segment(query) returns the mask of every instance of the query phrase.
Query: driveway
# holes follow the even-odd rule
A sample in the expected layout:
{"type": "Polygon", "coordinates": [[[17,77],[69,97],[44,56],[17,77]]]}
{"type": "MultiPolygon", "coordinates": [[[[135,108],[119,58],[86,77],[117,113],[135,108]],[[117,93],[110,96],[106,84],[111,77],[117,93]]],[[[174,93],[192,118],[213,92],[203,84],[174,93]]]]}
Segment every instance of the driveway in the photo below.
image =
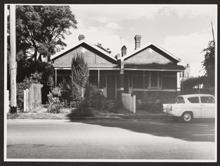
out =
{"type": "Polygon", "coordinates": [[[72,122],[64,120],[8,120],[7,151],[7,159],[13,159],[17,158],[22,159],[104,159],[179,159],[211,160],[215,158],[214,123],[209,121],[200,121],[188,124],[182,123],[174,123],[168,119],[152,119],[154,120],[146,119],[95,119],[91,120],[76,121],[72,122]]]}

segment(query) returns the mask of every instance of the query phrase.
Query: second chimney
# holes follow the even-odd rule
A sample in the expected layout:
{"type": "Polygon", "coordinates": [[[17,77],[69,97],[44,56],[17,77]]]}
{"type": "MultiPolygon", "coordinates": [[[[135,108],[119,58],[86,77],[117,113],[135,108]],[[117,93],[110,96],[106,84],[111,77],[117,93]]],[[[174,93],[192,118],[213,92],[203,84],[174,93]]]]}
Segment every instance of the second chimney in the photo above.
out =
{"type": "Polygon", "coordinates": [[[81,33],[78,37],[79,42],[80,41],[85,39],[85,36],[82,34],[81,33]]]}
{"type": "Polygon", "coordinates": [[[141,35],[135,35],[134,40],[135,38],[135,50],[139,48],[140,48],[141,44],[141,35]]]}
{"type": "Polygon", "coordinates": [[[121,51],[121,55],[122,57],[126,55],[127,51],[127,49],[125,45],[123,47],[122,45],[121,51]]]}

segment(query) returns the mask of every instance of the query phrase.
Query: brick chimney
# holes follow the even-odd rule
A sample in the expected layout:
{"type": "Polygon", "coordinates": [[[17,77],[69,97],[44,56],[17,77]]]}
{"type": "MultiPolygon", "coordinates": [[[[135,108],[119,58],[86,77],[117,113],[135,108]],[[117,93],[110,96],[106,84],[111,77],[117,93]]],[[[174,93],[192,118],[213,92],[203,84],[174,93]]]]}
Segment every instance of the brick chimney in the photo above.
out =
{"type": "Polygon", "coordinates": [[[135,50],[139,48],[140,48],[141,44],[141,35],[135,35],[134,40],[135,38],[135,50]]]}
{"type": "Polygon", "coordinates": [[[126,55],[127,51],[127,49],[125,45],[123,45],[121,49],[121,55],[122,57],[126,55]]]}
{"type": "Polygon", "coordinates": [[[78,37],[79,42],[80,41],[85,39],[85,36],[82,34],[81,33],[78,37]]]}

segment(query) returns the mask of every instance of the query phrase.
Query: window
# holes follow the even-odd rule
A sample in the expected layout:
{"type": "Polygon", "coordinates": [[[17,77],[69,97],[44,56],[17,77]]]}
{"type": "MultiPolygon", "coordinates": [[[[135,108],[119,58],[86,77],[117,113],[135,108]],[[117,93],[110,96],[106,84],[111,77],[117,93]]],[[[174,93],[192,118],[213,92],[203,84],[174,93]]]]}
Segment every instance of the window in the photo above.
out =
{"type": "Polygon", "coordinates": [[[143,72],[141,71],[134,71],[130,74],[132,75],[133,84],[133,88],[139,88],[140,89],[144,88],[144,85],[143,82],[144,84],[143,80],[144,82],[143,77],[143,72]]]}
{"type": "Polygon", "coordinates": [[[151,87],[158,87],[158,72],[151,72],[151,87]]]}
{"type": "Polygon", "coordinates": [[[143,88],[143,75],[133,75],[133,87],[136,88],[143,88]]]}
{"type": "Polygon", "coordinates": [[[188,100],[190,103],[199,103],[199,98],[197,97],[189,97],[188,100]]]}
{"type": "Polygon", "coordinates": [[[89,84],[92,85],[99,87],[98,86],[98,71],[94,70],[90,70],[89,73],[89,84]]]}
{"type": "Polygon", "coordinates": [[[215,103],[215,101],[213,97],[209,96],[202,96],[201,99],[201,103],[215,103]]]}
{"type": "Polygon", "coordinates": [[[176,72],[165,72],[162,77],[163,77],[163,86],[162,84],[163,89],[176,89],[177,87],[177,81],[176,72]]]}
{"type": "Polygon", "coordinates": [[[145,88],[149,88],[149,75],[150,75],[148,71],[145,71],[144,76],[144,82],[145,88]]]}
{"type": "Polygon", "coordinates": [[[176,103],[185,103],[185,102],[183,97],[177,97],[176,99],[176,103]]]}

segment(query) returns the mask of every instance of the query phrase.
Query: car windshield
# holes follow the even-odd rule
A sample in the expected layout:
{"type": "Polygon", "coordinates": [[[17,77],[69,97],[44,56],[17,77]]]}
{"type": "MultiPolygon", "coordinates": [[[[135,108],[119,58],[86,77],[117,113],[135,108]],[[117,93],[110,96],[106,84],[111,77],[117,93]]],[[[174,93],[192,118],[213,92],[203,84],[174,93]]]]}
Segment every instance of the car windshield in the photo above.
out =
{"type": "Polygon", "coordinates": [[[184,100],[184,98],[180,96],[176,98],[176,103],[185,103],[184,100]]]}

